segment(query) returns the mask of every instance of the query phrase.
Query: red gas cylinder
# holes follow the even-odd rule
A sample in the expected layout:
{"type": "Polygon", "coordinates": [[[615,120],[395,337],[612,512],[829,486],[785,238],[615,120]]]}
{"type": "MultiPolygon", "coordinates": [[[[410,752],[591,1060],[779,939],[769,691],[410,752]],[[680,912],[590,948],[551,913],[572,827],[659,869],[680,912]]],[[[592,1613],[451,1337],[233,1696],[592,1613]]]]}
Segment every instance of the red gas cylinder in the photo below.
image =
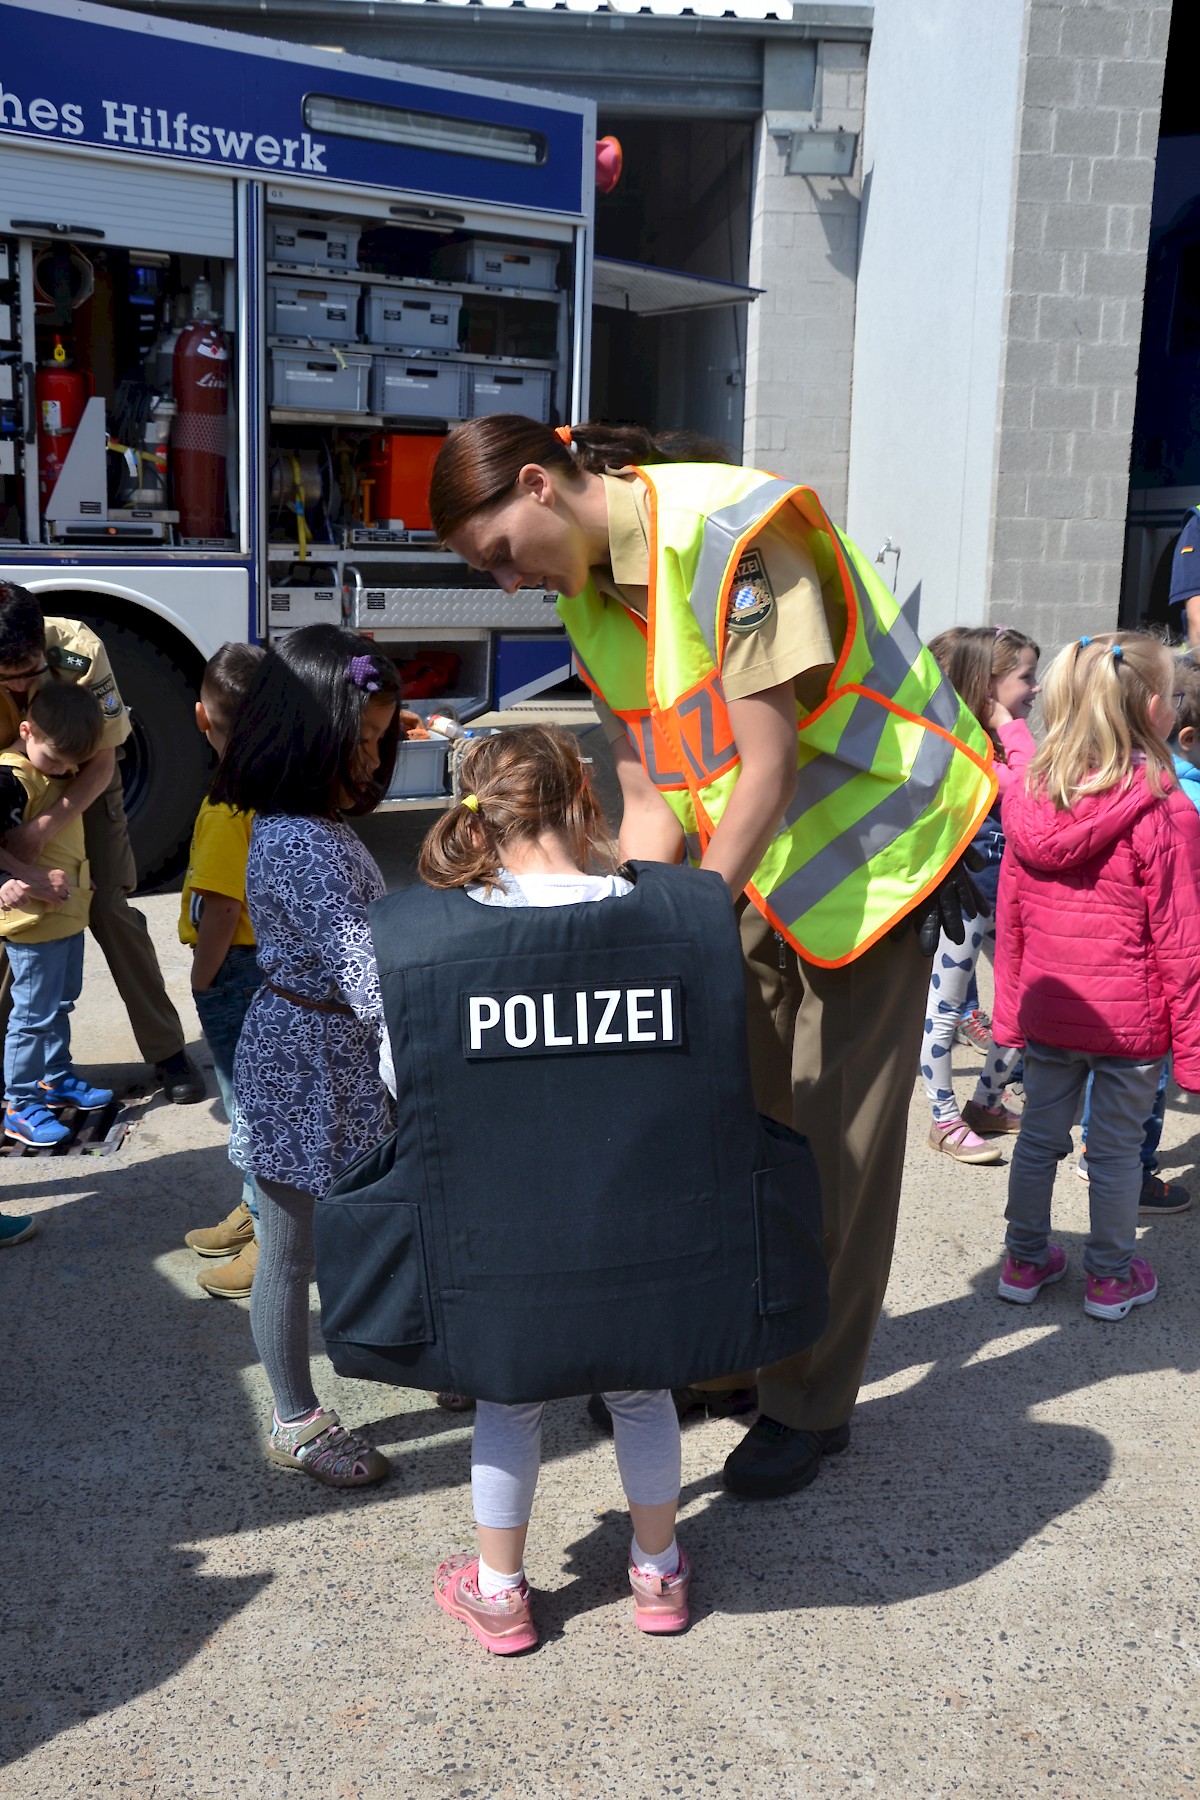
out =
{"type": "Polygon", "coordinates": [[[35,395],[37,404],[39,501],[43,514],[52,495],[89,396],[89,377],[68,367],[61,339],[55,338],[53,360],[37,369],[35,381],[35,395]]]}
{"type": "Polygon", "coordinates": [[[197,320],[184,327],[174,350],[173,369],[174,398],[178,410],[172,434],[172,469],[175,506],[180,515],[179,529],[182,537],[208,538],[225,536],[227,421],[229,358],[227,339],[214,323],[197,320]]]}

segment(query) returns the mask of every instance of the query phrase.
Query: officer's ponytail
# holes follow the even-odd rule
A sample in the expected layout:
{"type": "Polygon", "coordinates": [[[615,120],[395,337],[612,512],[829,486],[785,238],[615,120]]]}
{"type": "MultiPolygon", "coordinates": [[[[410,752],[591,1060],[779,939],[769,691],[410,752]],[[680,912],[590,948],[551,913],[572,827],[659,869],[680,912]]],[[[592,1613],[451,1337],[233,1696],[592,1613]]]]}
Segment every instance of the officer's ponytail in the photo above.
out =
{"type": "Polygon", "coordinates": [[[545,831],[561,831],[580,870],[615,868],[617,851],[592,791],[576,739],[568,732],[552,726],[530,725],[503,731],[470,745],[458,768],[463,798],[439,818],[424,840],[417,865],[420,876],[430,887],[445,889],[480,884],[489,889],[497,884],[506,853],[514,843],[532,841],[545,831]]]}
{"type": "Polygon", "coordinates": [[[520,415],[496,414],[464,422],[451,432],[438,455],[431,480],[429,500],[433,528],[444,541],[475,514],[500,501],[511,491],[523,466],[534,463],[572,481],[582,474],[596,474],[633,465],[669,462],[727,462],[727,449],[715,440],[685,431],[654,433],[638,425],[611,426],[589,423],[557,429],[520,415]]]}

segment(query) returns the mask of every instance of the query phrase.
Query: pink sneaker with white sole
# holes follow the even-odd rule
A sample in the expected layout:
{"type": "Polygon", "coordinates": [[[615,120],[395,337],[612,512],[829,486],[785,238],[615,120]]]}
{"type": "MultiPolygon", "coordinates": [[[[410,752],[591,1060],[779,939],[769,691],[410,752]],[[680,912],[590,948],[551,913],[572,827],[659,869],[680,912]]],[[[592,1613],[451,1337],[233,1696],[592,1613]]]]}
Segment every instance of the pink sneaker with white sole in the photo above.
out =
{"type": "Polygon", "coordinates": [[[1148,1304],[1157,1297],[1158,1284],[1152,1268],[1144,1259],[1132,1257],[1128,1278],[1100,1277],[1090,1274],[1087,1278],[1084,1308],[1086,1314],[1103,1320],[1116,1321],[1123,1319],[1133,1307],[1148,1304]]]}
{"type": "Polygon", "coordinates": [[[677,1573],[668,1577],[660,1577],[640,1570],[630,1564],[628,1572],[635,1605],[635,1621],[641,1631],[652,1634],[666,1634],[682,1632],[689,1623],[688,1597],[692,1568],[687,1554],[680,1548],[677,1573]]]}
{"type": "Polygon", "coordinates": [[[478,1586],[479,1556],[461,1553],[442,1562],[435,1572],[435,1600],[442,1610],[468,1627],[485,1649],[495,1654],[510,1655],[534,1647],[539,1640],[531,1615],[530,1591],[526,1582],[491,1599],[483,1597],[478,1586]]]}
{"type": "Polygon", "coordinates": [[[1052,1243],[1047,1246],[1047,1257],[1044,1263],[1038,1264],[1020,1259],[1010,1254],[1006,1256],[999,1279],[997,1291],[1000,1298],[1020,1304],[1030,1304],[1036,1299],[1042,1288],[1058,1281],[1064,1276],[1067,1264],[1066,1254],[1060,1247],[1052,1243]]]}

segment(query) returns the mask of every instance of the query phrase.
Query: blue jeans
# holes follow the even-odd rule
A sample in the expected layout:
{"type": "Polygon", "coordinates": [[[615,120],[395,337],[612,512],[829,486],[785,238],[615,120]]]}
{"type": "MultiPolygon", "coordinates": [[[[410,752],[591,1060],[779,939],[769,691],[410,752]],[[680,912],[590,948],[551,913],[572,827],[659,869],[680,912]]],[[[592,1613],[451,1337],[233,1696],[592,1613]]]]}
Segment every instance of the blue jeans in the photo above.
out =
{"type": "MultiPolygon", "coordinates": [[[[246,1012],[262,980],[254,946],[235,945],[230,948],[209,989],[192,994],[204,1036],[212,1053],[215,1072],[227,1118],[232,1117],[232,1079],[234,1056],[246,1012]]],[[[258,1192],[252,1175],[246,1173],[241,1196],[252,1216],[257,1238],[259,1209],[258,1192]]]]}
{"type": "Polygon", "coordinates": [[[47,942],[27,943],[14,938],[6,944],[12,977],[12,1010],[4,1046],[4,1080],[8,1103],[16,1109],[42,1099],[38,1083],[52,1084],[71,1076],[70,1015],[83,987],[84,935],[82,930],[72,936],[47,942]]]}
{"type": "MultiPolygon", "coordinates": [[[[1157,1155],[1164,1124],[1166,1087],[1171,1061],[1169,1055],[1163,1062],[1162,1071],[1151,1111],[1144,1123],[1144,1134],[1141,1151],[1141,1162],[1145,1176],[1156,1173],[1158,1168],[1157,1155]]],[[[1081,1124],[1082,1150],[1081,1162],[1086,1166],[1086,1154],[1093,1088],[1093,1081],[1089,1075],[1081,1124]]]]}

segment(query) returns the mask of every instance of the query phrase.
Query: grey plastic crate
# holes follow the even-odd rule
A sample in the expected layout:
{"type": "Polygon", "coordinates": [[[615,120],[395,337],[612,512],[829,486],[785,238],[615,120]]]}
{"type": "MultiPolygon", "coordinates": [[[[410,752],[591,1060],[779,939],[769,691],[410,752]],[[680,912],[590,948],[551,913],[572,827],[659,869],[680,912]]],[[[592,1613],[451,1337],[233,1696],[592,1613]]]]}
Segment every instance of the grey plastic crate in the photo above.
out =
{"type": "Polygon", "coordinates": [[[474,418],[497,413],[514,413],[544,422],[549,421],[551,376],[547,370],[498,369],[471,364],[469,378],[468,417],[474,418]]]}
{"type": "Polygon", "coordinates": [[[555,291],[558,260],[558,250],[531,247],[509,242],[478,238],[442,248],[435,255],[433,267],[440,278],[482,284],[526,288],[542,291],[555,291]]]}
{"type": "Polygon", "coordinates": [[[363,296],[362,335],[368,343],[416,348],[453,349],[457,347],[461,296],[437,290],[404,290],[369,286],[363,296]]]}
{"type": "Polygon", "coordinates": [[[336,355],[305,349],[275,348],[271,350],[270,405],[322,412],[366,413],[372,359],[364,353],[347,352],[336,355]]]}
{"type": "Polygon", "coordinates": [[[446,791],[446,767],[449,744],[448,740],[432,737],[427,740],[405,740],[398,746],[395,771],[386,797],[392,799],[437,795],[446,791]]]}
{"type": "Polygon", "coordinates": [[[272,335],[305,338],[341,343],[354,342],[357,338],[358,292],[351,284],[338,282],[323,286],[269,276],[267,288],[268,333],[272,335]]]}
{"type": "Polygon", "coordinates": [[[467,391],[467,366],[455,360],[417,360],[377,356],[372,359],[370,386],[370,411],[380,415],[455,420],[466,417],[467,391]]]}
{"type": "Polygon", "coordinates": [[[317,266],[354,270],[358,265],[359,226],[349,221],[272,216],[267,219],[268,260],[299,266],[317,266]]]}

